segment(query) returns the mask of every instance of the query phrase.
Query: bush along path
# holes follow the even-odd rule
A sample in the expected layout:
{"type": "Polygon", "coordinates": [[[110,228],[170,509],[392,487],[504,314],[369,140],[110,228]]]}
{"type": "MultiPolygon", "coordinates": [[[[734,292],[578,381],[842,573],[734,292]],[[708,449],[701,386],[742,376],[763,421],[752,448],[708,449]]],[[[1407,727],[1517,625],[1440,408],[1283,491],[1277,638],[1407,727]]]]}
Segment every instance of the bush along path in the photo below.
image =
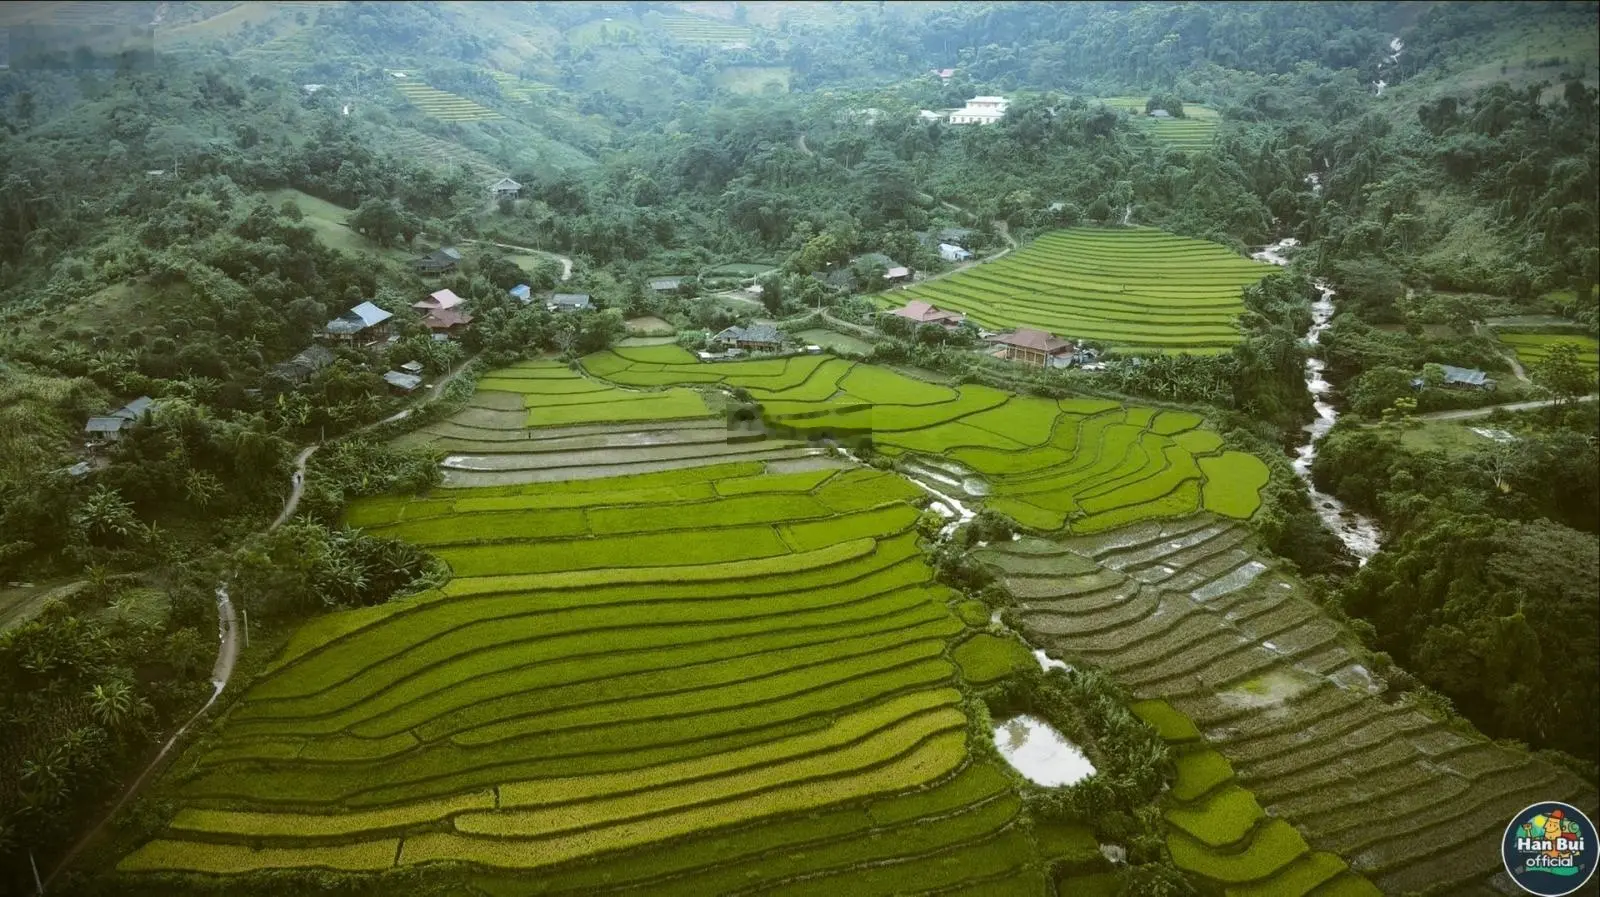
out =
{"type": "Polygon", "coordinates": [[[1101,667],[1144,702],[1135,708],[1179,751],[1168,846],[1179,868],[1215,882],[1231,895],[1302,894],[1331,881],[1316,894],[1409,893],[1488,894],[1501,866],[1496,837],[1517,810],[1537,800],[1565,800],[1591,812],[1600,800],[1594,788],[1564,769],[1484,738],[1462,722],[1431,713],[1407,696],[1392,697],[1351,635],[1306,597],[1299,581],[1259,556],[1244,525],[1203,514],[1057,540],[1025,539],[982,548],[977,555],[1015,597],[1003,618],[1034,645],[1067,662],[1101,667]]]}

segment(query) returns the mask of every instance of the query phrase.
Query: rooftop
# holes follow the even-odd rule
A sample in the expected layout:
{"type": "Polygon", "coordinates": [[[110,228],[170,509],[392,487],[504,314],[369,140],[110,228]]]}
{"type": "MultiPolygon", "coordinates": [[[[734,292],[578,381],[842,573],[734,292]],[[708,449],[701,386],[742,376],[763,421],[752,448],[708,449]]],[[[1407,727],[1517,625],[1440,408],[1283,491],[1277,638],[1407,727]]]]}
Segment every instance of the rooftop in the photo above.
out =
{"type": "Polygon", "coordinates": [[[890,310],[889,314],[904,318],[921,323],[959,324],[966,319],[962,313],[942,310],[924,301],[918,300],[909,301],[903,308],[890,310]]]}
{"type": "Polygon", "coordinates": [[[555,306],[575,308],[588,308],[591,304],[590,294],[582,293],[556,293],[551,296],[550,304],[555,306]]]}
{"type": "Polygon", "coordinates": [[[1053,354],[1074,349],[1071,342],[1042,331],[1026,328],[1019,328],[1013,331],[994,335],[990,338],[992,342],[1049,354],[1053,354]]]}
{"type": "Polygon", "coordinates": [[[390,385],[407,392],[414,390],[422,383],[422,377],[397,371],[387,371],[382,378],[390,385]]]}
{"type": "Polygon", "coordinates": [[[449,309],[461,305],[465,300],[449,289],[441,289],[430,294],[427,299],[413,303],[412,307],[420,309],[449,309]]]}
{"type": "Polygon", "coordinates": [[[780,344],[783,340],[783,334],[773,325],[757,323],[746,327],[735,326],[727,328],[715,335],[714,339],[718,341],[726,341],[780,344]]]}

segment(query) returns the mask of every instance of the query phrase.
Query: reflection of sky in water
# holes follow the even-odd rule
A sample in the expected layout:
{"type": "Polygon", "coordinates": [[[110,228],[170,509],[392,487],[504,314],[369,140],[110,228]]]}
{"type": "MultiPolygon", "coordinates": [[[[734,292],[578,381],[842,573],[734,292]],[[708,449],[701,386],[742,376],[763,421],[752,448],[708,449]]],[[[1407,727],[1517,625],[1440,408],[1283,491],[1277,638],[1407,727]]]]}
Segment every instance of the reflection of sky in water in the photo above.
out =
{"type": "Polygon", "coordinates": [[[1023,715],[1012,718],[996,727],[994,734],[997,747],[1006,760],[1032,782],[1047,786],[1071,785],[1095,773],[1095,769],[1082,751],[1066,739],[1050,725],[1035,717],[1023,715]]]}

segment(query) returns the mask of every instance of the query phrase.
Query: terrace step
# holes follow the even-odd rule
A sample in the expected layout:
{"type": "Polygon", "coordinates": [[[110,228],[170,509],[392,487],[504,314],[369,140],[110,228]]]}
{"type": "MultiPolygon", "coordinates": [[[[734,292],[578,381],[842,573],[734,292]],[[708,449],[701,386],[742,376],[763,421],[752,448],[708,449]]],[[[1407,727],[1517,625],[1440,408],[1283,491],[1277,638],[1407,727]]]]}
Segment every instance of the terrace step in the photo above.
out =
{"type": "MultiPolygon", "coordinates": [[[[1251,535],[1249,530],[1238,526],[1230,526],[1221,529],[1210,537],[1200,542],[1155,559],[1152,563],[1156,563],[1182,571],[1190,569],[1231,549],[1237,549],[1240,554],[1249,554],[1241,546],[1251,535]]],[[[1175,544],[1178,540],[1174,540],[1167,545],[1175,544]]]]}
{"type": "Polygon", "coordinates": [[[1108,550],[1093,556],[1097,561],[1110,569],[1125,570],[1159,562],[1185,550],[1206,543],[1238,528],[1232,523],[1220,520],[1167,537],[1147,542],[1135,548],[1120,548],[1108,550]]]}
{"type": "Polygon", "coordinates": [[[1383,839],[1404,837],[1406,833],[1471,814],[1480,808],[1503,803],[1508,799],[1520,802],[1507,813],[1526,805],[1528,795],[1534,793],[1553,793],[1560,778],[1556,770],[1543,764],[1529,763],[1511,773],[1502,773],[1478,782],[1439,781],[1436,787],[1418,790],[1429,797],[1427,803],[1412,803],[1400,806],[1386,802],[1382,814],[1359,821],[1349,820],[1343,827],[1319,832],[1320,839],[1341,852],[1357,852],[1383,839]]]}
{"type": "Polygon", "coordinates": [[[1096,613],[1071,616],[1059,615],[1047,612],[1026,612],[1022,614],[1027,627],[1050,635],[1072,635],[1085,637],[1120,629],[1133,629],[1157,612],[1161,603],[1158,597],[1148,594],[1139,594],[1096,613]]]}
{"type": "Polygon", "coordinates": [[[1379,770],[1415,762],[1418,758],[1415,749],[1403,740],[1386,740],[1335,755],[1316,765],[1311,773],[1298,776],[1288,781],[1269,775],[1252,772],[1240,775],[1241,783],[1256,793],[1259,801],[1264,804],[1276,803],[1288,797],[1325,787],[1342,780],[1354,780],[1370,776],[1379,770]]]}
{"type": "Polygon", "coordinates": [[[1063,543],[1069,549],[1089,557],[1097,558],[1105,554],[1115,551],[1134,549],[1177,536],[1212,524],[1212,518],[1206,515],[1195,515],[1190,517],[1136,524],[1090,536],[1076,536],[1063,543]]]}
{"type": "MultiPolygon", "coordinates": [[[[1250,559],[1251,555],[1242,549],[1229,546],[1185,569],[1180,567],[1158,580],[1163,587],[1180,592],[1189,592],[1220,576],[1246,562],[1250,559]]],[[[1144,571],[1133,574],[1146,581],[1157,581],[1144,577],[1144,571]]]]}
{"type": "Polygon", "coordinates": [[[1304,748],[1307,744],[1322,741],[1342,741],[1347,736],[1364,728],[1392,720],[1389,724],[1406,731],[1432,723],[1427,718],[1404,711],[1380,711],[1375,714],[1369,702],[1364,701],[1347,705],[1341,712],[1301,721],[1286,731],[1249,740],[1230,742],[1228,746],[1229,757],[1237,757],[1238,764],[1262,763],[1304,748]]]}
{"type": "Polygon", "coordinates": [[[1109,659],[1121,665],[1150,662],[1166,653],[1166,644],[1174,640],[1187,644],[1195,640],[1226,636],[1230,641],[1238,638],[1225,624],[1206,615],[1193,612],[1163,596],[1164,600],[1146,620],[1150,625],[1141,628],[1141,632],[1082,637],[1078,649],[1085,654],[1101,654],[1121,652],[1118,657],[1109,659]]]}
{"type": "Polygon", "coordinates": [[[1403,743],[1417,730],[1396,723],[1384,717],[1376,717],[1364,725],[1349,730],[1336,740],[1326,739],[1302,744],[1300,749],[1250,763],[1244,774],[1256,781],[1265,781],[1291,776],[1349,754],[1378,749],[1387,742],[1403,743]],[[1334,747],[1338,751],[1330,757],[1316,755],[1319,751],[1334,747]]]}
{"type": "Polygon", "coordinates": [[[1008,588],[1017,598],[1034,599],[1060,598],[1097,592],[1120,585],[1127,580],[1119,574],[1109,570],[1085,576],[1067,577],[1040,577],[1008,576],[1004,578],[1008,588]]]}
{"type": "Polygon", "coordinates": [[[1102,590],[1056,599],[1027,600],[1019,606],[1022,611],[1054,614],[1060,616],[1092,616],[1119,607],[1131,598],[1141,594],[1139,584],[1135,582],[1124,582],[1102,590]]]}
{"type": "Polygon", "coordinates": [[[1361,712],[1366,703],[1361,695],[1330,686],[1302,695],[1294,704],[1294,719],[1278,723],[1258,718],[1248,717],[1231,724],[1213,725],[1203,731],[1207,740],[1226,746],[1279,736],[1297,730],[1308,723],[1338,715],[1361,712]]]}

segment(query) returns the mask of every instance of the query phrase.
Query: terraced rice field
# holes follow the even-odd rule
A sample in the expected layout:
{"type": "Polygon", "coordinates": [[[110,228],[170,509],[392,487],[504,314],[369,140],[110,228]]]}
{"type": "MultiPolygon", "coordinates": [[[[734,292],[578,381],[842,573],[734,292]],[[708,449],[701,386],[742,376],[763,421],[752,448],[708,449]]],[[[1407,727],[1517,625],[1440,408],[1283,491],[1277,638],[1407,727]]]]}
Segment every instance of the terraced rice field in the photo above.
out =
{"type": "Polygon", "coordinates": [[[1269,895],[1389,893],[1494,894],[1489,883],[1501,870],[1497,838],[1515,811],[1537,800],[1564,799],[1588,810],[1600,802],[1594,789],[1560,767],[1445,726],[1405,703],[1384,701],[1382,684],[1357,660],[1340,628],[1303,595],[1299,583],[1256,556],[1244,527],[1206,514],[1175,521],[1149,522],[1093,536],[996,544],[980,552],[1020,601],[1014,619],[1029,641],[1070,662],[1101,666],[1146,702],[1134,708],[1171,742],[1184,746],[1167,818],[1174,828],[1169,843],[1175,862],[1236,895],[1269,895]]]}
{"type": "Polygon", "coordinates": [[[1043,896],[1047,862],[1064,856],[1092,871],[1105,868],[1086,830],[1034,832],[1013,782],[987,755],[970,753],[961,675],[949,654],[966,629],[954,608],[961,596],[933,582],[914,533],[920,490],[892,472],[710,462],[686,470],[497,488],[438,490],[428,497],[363,499],[347,512],[351,524],[426,546],[456,574],[443,588],[404,601],[323,617],[301,629],[232,711],[219,737],[192,752],[178,813],[166,831],[122,860],[122,873],[189,872],[228,876],[278,870],[386,871],[444,863],[468,863],[472,880],[495,894],[896,894],[908,891],[1043,896]]]}
{"type": "Polygon", "coordinates": [[[1147,228],[1109,229],[1079,228],[1052,232],[994,262],[973,266],[950,276],[875,297],[879,305],[888,309],[918,298],[942,308],[963,311],[976,322],[991,329],[1031,327],[1069,338],[1100,341],[1127,353],[1178,351],[1200,354],[1226,351],[1241,339],[1236,322],[1242,310],[1241,290],[1273,272],[1272,266],[1241,257],[1223,246],[1147,228]]]}
{"type": "Polygon", "coordinates": [[[590,375],[632,388],[668,388],[694,384],[744,389],[759,404],[769,429],[798,438],[868,438],[879,453],[909,460],[924,458],[947,472],[928,471],[935,480],[946,478],[958,493],[967,479],[988,506],[1032,528],[1093,532],[1148,518],[1188,515],[1201,508],[1247,519],[1259,505],[1259,491],[1268,478],[1265,466],[1251,455],[1223,450],[1221,438],[1192,413],[1123,406],[1107,400],[1023,397],[978,385],[946,386],[915,379],[888,369],[820,355],[703,365],[677,346],[619,349],[586,357],[581,364],[590,375]]]}
{"type": "Polygon", "coordinates": [[[1531,368],[1543,362],[1552,347],[1561,344],[1570,344],[1578,347],[1580,361],[1586,366],[1600,371],[1600,341],[1585,335],[1502,331],[1497,334],[1500,340],[1512,348],[1520,361],[1531,368]]]}
{"type": "MultiPolygon", "coordinates": [[[[485,486],[561,481],[678,469],[718,461],[831,463],[801,441],[764,438],[762,433],[729,434],[724,417],[714,416],[701,394],[691,389],[671,386],[644,390],[622,389],[603,381],[585,378],[557,362],[533,361],[495,372],[479,381],[479,389],[463,412],[402,437],[401,444],[445,451],[444,482],[451,486],[485,486]]],[[[621,348],[626,354],[650,353],[670,346],[621,348]]]]}
{"type": "Polygon", "coordinates": [[[752,39],[753,33],[750,29],[742,26],[694,16],[677,14],[662,16],[660,22],[661,29],[674,40],[686,43],[711,44],[721,45],[748,42],[752,39]]]}
{"type": "Polygon", "coordinates": [[[1209,148],[1213,143],[1220,115],[1214,110],[1207,107],[1184,103],[1184,118],[1153,119],[1145,113],[1147,98],[1129,97],[1120,97],[1100,100],[1107,106],[1132,113],[1138,117],[1139,126],[1151,134],[1156,140],[1173,148],[1186,151],[1195,151],[1209,148]]]}
{"type": "Polygon", "coordinates": [[[555,90],[554,86],[532,82],[524,81],[513,75],[498,71],[489,71],[490,76],[496,81],[504,95],[518,102],[525,103],[533,103],[539,101],[541,94],[546,94],[555,90]]]}
{"type": "Polygon", "coordinates": [[[426,115],[448,122],[474,122],[500,119],[504,116],[469,99],[416,82],[404,81],[395,84],[396,88],[408,102],[426,115]]]}
{"type": "Polygon", "coordinates": [[[507,176],[508,172],[496,165],[485,157],[457,143],[446,141],[418,131],[393,130],[386,146],[398,153],[413,158],[424,158],[440,166],[449,167],[459,164],[466,164],[478,178],[490,181],[507,176]]]}

